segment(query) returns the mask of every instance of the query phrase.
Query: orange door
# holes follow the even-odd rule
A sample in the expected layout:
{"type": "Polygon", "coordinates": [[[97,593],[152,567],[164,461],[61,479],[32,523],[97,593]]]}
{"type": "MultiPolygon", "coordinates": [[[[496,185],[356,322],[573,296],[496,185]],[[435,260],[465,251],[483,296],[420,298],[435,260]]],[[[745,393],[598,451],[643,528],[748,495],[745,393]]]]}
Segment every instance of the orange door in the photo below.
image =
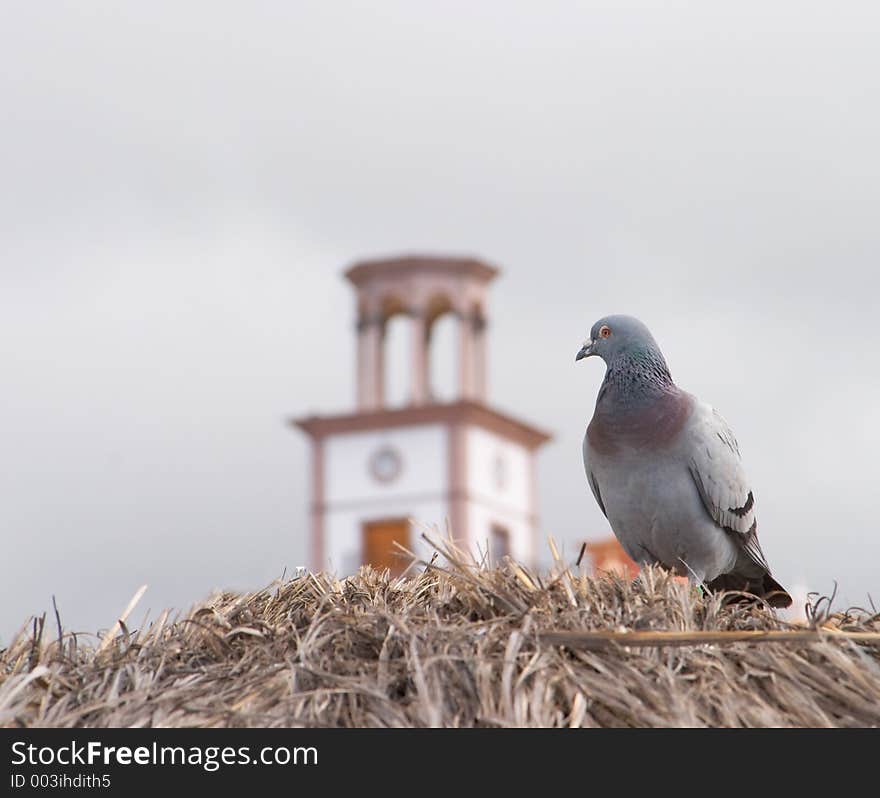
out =
{"type": "Polygon", "coordinates": [[[400,550],[395,543],[409,550],[409,522],[405,519],[389,519],[363,524],[363,535],[362,563],[371,565],[378,570],[389,568],[392,575],[399,575],[409,563],[409,559],[400,550]]]}

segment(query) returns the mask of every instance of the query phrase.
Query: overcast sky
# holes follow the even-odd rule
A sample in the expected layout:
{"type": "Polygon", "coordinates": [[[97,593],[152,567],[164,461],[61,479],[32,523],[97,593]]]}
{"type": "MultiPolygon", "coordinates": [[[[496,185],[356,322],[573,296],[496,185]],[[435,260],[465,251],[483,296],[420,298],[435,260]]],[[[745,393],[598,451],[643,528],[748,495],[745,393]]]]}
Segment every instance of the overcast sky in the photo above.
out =
{"type": "Polygon", "coordinates": [[[609,530],[584,481],[580,446],[604,369],[596,359],[574,365],[574,355],[595,320],[611,312],[637,314],[652,328],[680,385],[715,405],[735,429],[757,497],[760,538],[780,582],[829,592],[837,580],[844,604],[880,597],[876,466],[880,435],[877,268],[880,257],[880,9],[871,2],[435,3],[6,2],[0,9],[0,253],[0,641],[56,597],[66,626],[89,631],[111,624],[141,583],[151,586],[132,618],[169,606],[185,608],[217,587],[254,589],[305,562],[307,451],[305,437],[283,425],[289,415],[350,410],[354,399],[353,301],[340,272],[356,258],[406,252],[473,254],[503,267],[490,299],[490,397],[495,404],[555,433],[538,466],[542,532],[556,536],[574,558],[580,540],[609,530]]]}

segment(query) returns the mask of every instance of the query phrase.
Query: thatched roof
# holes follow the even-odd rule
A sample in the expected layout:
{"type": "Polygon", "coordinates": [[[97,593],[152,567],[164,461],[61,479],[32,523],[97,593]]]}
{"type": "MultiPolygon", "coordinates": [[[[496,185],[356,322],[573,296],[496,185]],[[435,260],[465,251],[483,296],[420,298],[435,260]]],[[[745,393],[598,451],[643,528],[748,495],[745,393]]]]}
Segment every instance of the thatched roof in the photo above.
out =
{"type": "Polygon", "coordinates": [[[487,570],[451,551],[445,565],[395,579],[366,568],[346,580],[326,574],[307,574],[247,595],[219,594],[176,621],[165,616],[137,632],[123,626],[99,647],[65,634],[59,644],[55,624],[39,619],[0,653],[0,726],[880,726],[880,616],[858,611],[827,615],[827,599],[808,608],[810,624],[792,628],[763,606],[725,603],[718,595],[704,599],[660,570],[644,571],[635,582],[575,574],[561,565],[542,579],[511,563],[487,570]]]}

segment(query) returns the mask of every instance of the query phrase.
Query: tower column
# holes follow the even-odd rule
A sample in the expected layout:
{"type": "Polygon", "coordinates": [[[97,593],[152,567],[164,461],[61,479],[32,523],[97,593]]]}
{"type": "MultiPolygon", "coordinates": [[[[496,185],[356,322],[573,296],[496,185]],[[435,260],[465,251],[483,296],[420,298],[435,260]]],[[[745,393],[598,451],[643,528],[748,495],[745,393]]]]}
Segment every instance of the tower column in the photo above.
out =
{"type": "Polygon", "coordinates": [[[474,328],[472,319],[467,312],[459,311],[458,315],[459,339],[459,395],[464,399],[473,399],[478,398],[476,387],[475,351],[474,328]]]}
{"type": "Polygon", "coordinates": [[[452,537],[461,547],[468,547],[473,543],[470,539],[468,525],[468,509],[467,491],[468,485],[467,462],[467,444],[465,425],[454,423],[448,426],[449,510],[449,521],[452,537]]]}
{"type": "Polygon", "coordinates": [[[413,310],[411,314],[411,400],[413,404],[424,404],[428,397],[428,378],[427,327],[424,309],[420,307],[413,310]]]}
{"type": "Polygon", "coordinates": [[[475,398],[480,401],[485,401],[487,397],[487,382],[486,371],[487,361],[486,320],[478,314],[473,320],[474,336],[474,384],[475,398]]]}
{"type": "Polygon", "coordinates": [[[383,399],[384,367],[382,347],[383,332],[381,320],[376,317],[362,317],[358,323],[358,408],[363,411],[376,410],[381,407],[383,399]]]}

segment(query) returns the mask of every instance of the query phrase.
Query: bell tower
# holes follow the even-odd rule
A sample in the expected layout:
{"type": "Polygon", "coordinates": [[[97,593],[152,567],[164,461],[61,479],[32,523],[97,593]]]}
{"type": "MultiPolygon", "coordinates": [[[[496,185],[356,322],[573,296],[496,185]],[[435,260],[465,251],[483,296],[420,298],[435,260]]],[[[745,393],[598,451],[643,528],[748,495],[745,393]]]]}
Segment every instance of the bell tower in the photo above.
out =
{"type": "Polygon", "coordinates": [[[356,413],[302,418],[292,422],[310,436],[312,444],[311,566],[315,569],[329,568],[346,575],[365,563],[399,572],[405,565],[395,544],[427,554],[411,528],[413,520],[450,528],[459,545],[490,553],[496,560],[507,553],[524,562],[534,561],[537,522],[534,455],[549,435],[492,407],[487,404],[486,353],[488,287],[499,270],[476,259],[413,256],[358,262],[344,273],[354,287],[356,306],[357,372],[356,413]],[[409,394],[404,406],[389,407],[385,397],[387,332],[390,320],[400,315],[406,319],[409,339],[409,394]],[[431,338],[438,320],[448,314],[454,318],[456,374],[453,398],[439,401],[430,380],[431,338]]]}
{"type": "Polygon", "coordinates": [[[385,366],[384,351],[386,325],[394,315],[403,314],[409,319],[411,342],[411,404],[421,405],[432,401],[429,380],[429,345],[434,324],[443,314],[452,313],[457,320],[458,334],[458,378],[457,393],[460,398],[483,402],[486,397],[485,321],[484,310],[489,282],[498,274],[497,269],[479,261],[411,257],[395,260],[362,262],[346,271],[346,277],[355,287],[358,312],[357,330],[358,350],[358,407],[362,412],[384,407],[383,391],[385,366]]]}

